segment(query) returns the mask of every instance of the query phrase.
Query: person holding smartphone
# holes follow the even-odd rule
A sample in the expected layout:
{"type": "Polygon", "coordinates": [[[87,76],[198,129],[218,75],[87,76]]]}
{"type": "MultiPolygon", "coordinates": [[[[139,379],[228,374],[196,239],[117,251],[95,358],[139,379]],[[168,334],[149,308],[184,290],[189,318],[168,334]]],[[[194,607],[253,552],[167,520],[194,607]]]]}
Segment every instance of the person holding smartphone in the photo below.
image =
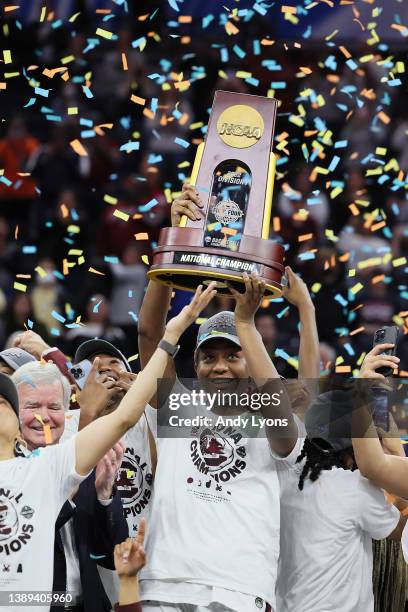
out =
{"type": "MultiPolygon", "coordinates": [[[[380,442],[375,424],[372,419],[371,413],[366,404],[370,402],[366,386],[361,386],[360,391],[360,407],[355,412],[355,422],[359,428],[363,427],[360,437],[353,433],[352,443],[356,461],[362,475],[379,487],[384,489],[390,494],[403,499],[408,499],[408,462],[400,443],[390,445],[386,443],[387,438],[380,442]],[[385,452],[389,446],[390,452],[385,452]]],[[[386,368],[391,371],[397,369],[400,362],[399,358],[393,354],[385,354],[395,348],[393,343],[376,344],[373,349],[365,356],[360,372],[360,379],[372,380],[372,384],[369,383],[371,399],[373,390],[377,389],[380,382],[385,383],[386,379],[379,368],[386,368]]],[[[401,540],[405,560],[408,562],[408,531],[405,526],[401,540]]],[[[402,510],[403,515],[408,514],[408,510],[402,510]]]]}

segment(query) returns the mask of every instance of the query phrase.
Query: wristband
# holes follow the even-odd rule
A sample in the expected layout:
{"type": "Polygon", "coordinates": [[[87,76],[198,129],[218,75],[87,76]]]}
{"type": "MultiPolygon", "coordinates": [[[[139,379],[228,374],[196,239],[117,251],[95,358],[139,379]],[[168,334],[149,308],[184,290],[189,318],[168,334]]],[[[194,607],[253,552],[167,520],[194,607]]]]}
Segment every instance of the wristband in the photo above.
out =
{"type": "Polygon", "coordinates": [[[166,352],[173,358],[176,356],[180,348],[180,345],[173,345],[167,341],[163,339],[159,343],[158,347],[165,351],[166,352]]]}

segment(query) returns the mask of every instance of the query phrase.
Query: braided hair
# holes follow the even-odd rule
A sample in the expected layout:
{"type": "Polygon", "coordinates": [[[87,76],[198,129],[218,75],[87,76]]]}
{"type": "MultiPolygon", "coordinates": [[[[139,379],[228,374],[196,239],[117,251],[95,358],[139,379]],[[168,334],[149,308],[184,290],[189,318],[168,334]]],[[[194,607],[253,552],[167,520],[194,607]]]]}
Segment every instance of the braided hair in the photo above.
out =
{"type": "Polygon", "coordinates": [[[334,467],[342,468],[346,468],[346,462],[351,457],[353,461],[352,471],[357,468],[352,447],[339,451],[334,451],[331,445],[323,439],[317,438],[310,439],[306,437],[301,453],[297,459],[296,463],[300,462],[306,457],[306,461],[300,476],[298,487],[302,492],[304,485],[304,481],[308,476],[313,483],[317,480],[322,470],[330,470],[334,467]]]}

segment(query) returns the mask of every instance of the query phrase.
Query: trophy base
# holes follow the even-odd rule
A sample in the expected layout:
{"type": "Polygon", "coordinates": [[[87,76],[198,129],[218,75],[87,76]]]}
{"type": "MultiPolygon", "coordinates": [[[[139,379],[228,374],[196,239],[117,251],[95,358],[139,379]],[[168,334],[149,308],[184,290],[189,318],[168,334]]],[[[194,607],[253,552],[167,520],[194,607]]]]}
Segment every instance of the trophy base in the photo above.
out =
{"type": "MultiPolygon", "coordinates": [[[[243,277],[241,273],[233,274],[229,271],[215,270],[200,267],[198,270],[194,270],[180,266],[178,267],[172,265],[170,269],[164,265],[157,265],[152,267],[146,275],[149,279],[174,288],[194,292],[200,284],[207,285],[212,281],[216,281],[216,289],[219,294],[231,296],[227,283],[242,293],[245,289],[243,277]]],[[[281,296],[282,291],[281,287],[277,282],[276,284],[260,276],[261,279],[265,281],[265,298],[270,299],[275,299],[281,296]]]]}
{"type": "Polygon", "coordinates": [[[162,284],[189,291],[195,291],[198,285],[216,281],[219,294],[230,295],[227,283],[242,292],[244,288],[243,273],[256,272],[266,285],[265,297],[272,299],[280,297],[282,290],[281,281],[284,270],[283,260],[284,256],[284,247],[276,242],[244,235],[237,251],[217,248],[206,248],[202,246],[203,232],[193,228],[172,227],[162,229],[159,238],[159,243],[154,251],[152,265],[147,273],[147,277],[162,284]]]}

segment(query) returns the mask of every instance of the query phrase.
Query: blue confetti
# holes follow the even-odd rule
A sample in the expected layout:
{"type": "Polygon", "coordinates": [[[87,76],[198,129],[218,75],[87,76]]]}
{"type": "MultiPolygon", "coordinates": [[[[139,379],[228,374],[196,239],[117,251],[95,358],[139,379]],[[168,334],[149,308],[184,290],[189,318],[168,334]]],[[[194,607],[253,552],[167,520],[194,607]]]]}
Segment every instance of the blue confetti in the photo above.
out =
{"type": "Polygon", "coordinates": [[[29,107],[35,104],[36,100],[36,98],[30,98],[30,100],[22,107],[25,108],[29,107]]]}
{"type": "Polygon", "coordinates": [[[48,97],[49,93],[50,90],[44,89],[36,86],[34,90],[35,94],[40,95],[44,97],[48,97]]]}
{"type": "Polygon", "coordinates": [[[182,138],[176,137],[175,139],[174,137],[174,142],[179,145],[183,147],[184,148],[188,148],[190,145],[190,143],[182,138]]]}
{"type": "Polygon", "coordinates": [[[158,204],[158,203],[157,199],[154,198],[147,203],[147,204],[139,206],[138,209],[141,212],[146,212],[150,210],[158,204]]]}
{"type": "Polygon", "coordinates": [[[51,313],[52,317],[56,319],[58,321],[65,324],[66,318],[64,317],[54,310],[51,313]]]}
{"type": "Polygon", "coordinates": [[[132,141],[122,145],[119,150],[122,151],[129,152],[139,150],[140,144],[140,142],[136,141],[132,141]]]}

